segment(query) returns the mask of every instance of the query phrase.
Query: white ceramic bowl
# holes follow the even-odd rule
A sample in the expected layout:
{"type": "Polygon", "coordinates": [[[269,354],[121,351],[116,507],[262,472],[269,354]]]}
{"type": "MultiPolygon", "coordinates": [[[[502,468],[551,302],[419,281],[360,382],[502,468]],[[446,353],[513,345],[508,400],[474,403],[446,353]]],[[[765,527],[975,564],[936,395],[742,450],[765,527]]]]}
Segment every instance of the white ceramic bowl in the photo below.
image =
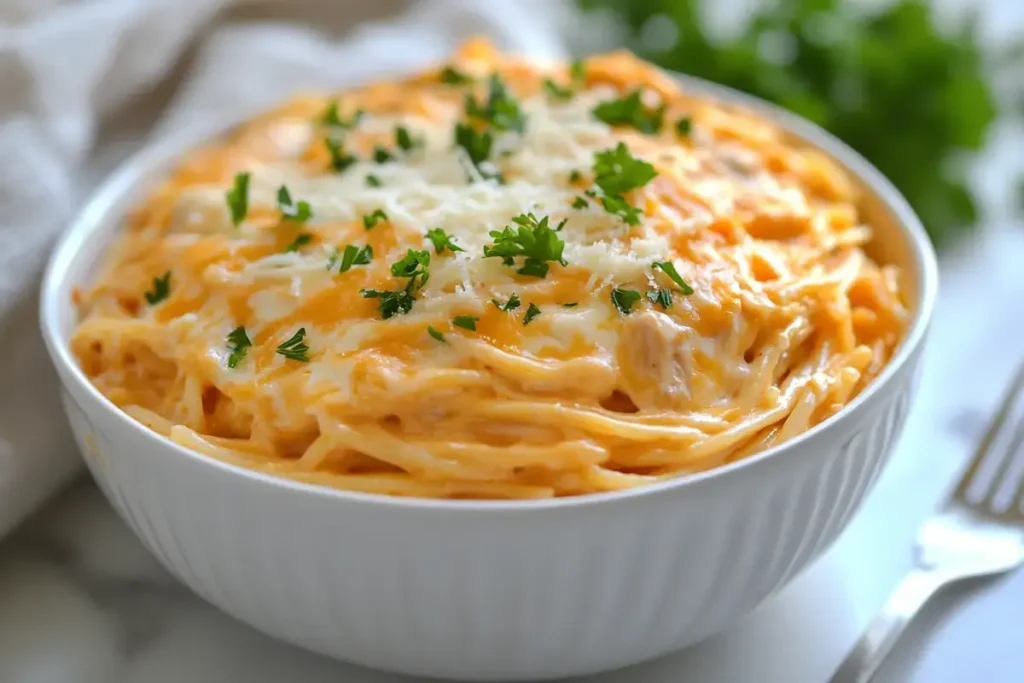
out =
{"type": "Polygon", "coordinates": [[[656,657],[715,634],[779,589],[835,539],[876,479],[904,422],[915,389],[924,338],[937,290],[937,270],[932,250],[916,217],[894,188],[863,159],[826,133],[769,105],[701,81],[683,79],[687,88],[757,109],[840,161],[864,184],[866,212],[878,231],[875,255],[905,267],[913,321],[901,348],[879,378],[838,415],[782,446],[719,469],[636,490],[534,502],[410,500],[332,490],[282,480],[215,461],[171,443],[123,414],[90,384],[67,347],[76,320],[70,291],[85,281],[131,205],[202,133],[153,147],[127,163],[94,196],[55,250],[43,284],[41,313],[44,338],[62,380],[64,405],[91,472],[113,505],[164,565],[203,598],[261,631],[304,648],[376,668],[421,675],[471,680],[536,679],[600,672],[656,657]]]}

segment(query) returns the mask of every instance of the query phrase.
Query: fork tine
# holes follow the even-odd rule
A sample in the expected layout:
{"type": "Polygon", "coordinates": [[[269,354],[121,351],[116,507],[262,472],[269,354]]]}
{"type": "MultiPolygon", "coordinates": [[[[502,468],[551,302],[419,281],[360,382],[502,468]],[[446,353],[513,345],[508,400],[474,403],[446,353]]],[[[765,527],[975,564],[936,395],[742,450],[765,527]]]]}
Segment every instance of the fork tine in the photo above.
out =
{"type": "MultiPolygon", "coordinates": [[[[1024,364],[1018,370],[1014,379],[1002,399],[999,410],[990,423],[980,443],[970,464],[964,472],[955,491],[955,497],[966,502],[973,503],[969,494],[972,487],[980,486],[982,500],[989,500],[999,488],[999,482],[1013,460],[1012,456],[1013,450],[1003,451],[995,456],[1005,459],[997,464],[997,476],[987,477],[985,482],[977,479],[984,463],[989,459],[994,447],[1005,426],[1014,412],[1015,405],[1022,396],[1024,384],[1024,364]]],[[[1014,450],[1018,450],[1024,437],[1024,422],[1020,422],[1011,440],[1014,450]]]]}

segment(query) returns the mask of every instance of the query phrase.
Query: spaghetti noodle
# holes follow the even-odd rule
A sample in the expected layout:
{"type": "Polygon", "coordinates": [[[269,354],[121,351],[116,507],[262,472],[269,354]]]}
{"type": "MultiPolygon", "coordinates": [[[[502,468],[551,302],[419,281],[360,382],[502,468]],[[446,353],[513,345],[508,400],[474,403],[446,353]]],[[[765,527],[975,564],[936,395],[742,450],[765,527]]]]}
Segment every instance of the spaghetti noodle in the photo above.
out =
{"type": "Polygon", "coordinates": [[[862,250],[872,231],[858,220],[855,190],[840,167],[757,116],[687,95],[665,76],[625,52],[593,57],[582,64],[547,69],[500,55],[483,42],[464,45],[450,64],[399,82],[378,83],[335,97],[301,97],[188,155],[130,217],[95,284],[76,294],[80,317],[72,348],[93,383],[128,415],[186,448],[248,468],[330,487],[403,496],[535,499],[623,489],[722,465],[790,440],[842,408],[881,370],[900,339],[907,317],[894,267],[876,264],[862,250]]]}

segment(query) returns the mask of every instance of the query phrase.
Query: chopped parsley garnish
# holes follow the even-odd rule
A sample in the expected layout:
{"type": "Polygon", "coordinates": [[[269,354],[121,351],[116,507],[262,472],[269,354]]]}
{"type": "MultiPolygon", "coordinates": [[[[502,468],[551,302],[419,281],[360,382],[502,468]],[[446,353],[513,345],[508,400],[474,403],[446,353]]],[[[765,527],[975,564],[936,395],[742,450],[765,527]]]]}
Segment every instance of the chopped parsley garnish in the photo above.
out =
{"type": "Polygon", "coordinates": [[[419,288],[426,284],[429,276],[430,253],[425,250],[417,250],[409,249],[404,257],[391,265],[391,272],[393,276],[398,277],[410,278],[409,288],[415,287],[419,288]]]}
{"type": "Polygon", "coordinates": [[[246,217],[248,210],[248,196],[251,174],[247,172],[243,173],[239,173],[235,175],[233,187],[226,192],[226,200],[230,213],[233,225],[237,227],[246,217]]]}
{"type": "Polygon", "coordinates": [[[396,144],[403,151],[408,152],[423,144],[422,140],[413,137],[405,126],[395,126],[395,132],[396,144]]]}
{"type": "Polygon", "coordinates": [[[427,331],[430,336],[436,340],[440,342],[446,342],[443,334],[432,326],[428,326],[427,331]]]}
{"type": "Polygon", "coordinates": [[[304,222],[308,220],[312,217],[312,210],[308,201],[301,200],[293,203],[290,193],[286,186],[282,185],[278,190],[277,197],[277,205],[283,216],[289,220],[297,222],[304,222]]]}
{"type": "Polygon", "coordinates": [[[299,328],[293,336],[278,346],[276,352],[284,357],[301,362],[309,362],[309,358],[308,354],[309,348],[303,341],[306,333],[304,328],[299,328]]]}
{"type": "Polygon", "coordinates": [[[558,100],[569,100],[574,94],[574,90],[569,87],[564,87],[559,85],[553,80],[549,78],[544,78],[542,85],[547,95],[553,99],[558,100]]]}
{"type": "Polygon", "coordinates": [[[627,146],[622,141],[614,148],[595,153],[593,169],[595,174],[595,184],[603,190],[606,195],[621,195],[631,190],[642,187],[658,175],[653,166],[647,162],[632,156],[627,146]]]}
{"type": "Polygon", "coordinates": [[[494,139],[492,133],[488,130],[478,132],[471,126],[461,123],[457,123],[454,132],[455,145],[464,149],[470,161],[482,176],[486,178],[500,178],[500,174],[483,166],[488,160],[493,146],[494,139]]]}
{"type": "Polygon", "coordinates": [[[489,88],[488,98],[485,103],[481,104],[471,95],[466,96],[466,113],[469,117],[479,119],[488,123],[499,130],[522,132],[525,128],[526,119],[519,104],[509,92],[504,82],[498,74],[492,74],[488,80],[489,88]]]}
{"type": "Polygon", "coordinates": [[[569,174],[568,179],[570,183],[575,183],[582,179],[582,174],[578,169],[573,169],[569,174]]]}
{"type": "Polygon", "coordinates": [[[239,326],[229,333],[227,336],[228,347],[231,352],[227,361],[227,366],[232,369],[236,368],[241,361],[246,356],[247,350],[252,344],[243,326],[239,326]]]}
{"type": "Polygon", "coordinates": [[[296,236],[296,238],[286,247],[285,252],[296,252],[303,246],[311,242],[313,236],[309,233],[301,233],[296,236]]]}
{"type": "Polygon", "coordinates": [[[516,294],[512,294],[506,303],[502,304],[496,299],[492,298],[491,303],[500,310],[507,312],[517,309],[520,305],[520,300],[516,294]]]}
{"type": "Polygon", "coordinates": [[[639,225],[641,210],[633,206],[623,197],[619,195],[602,196],[599,200],[606,211],[611,214],[620,217],[623,221],[629,225],[639,225]]]}
{"type": "Polygon", "coordinates": [[[524,326],[528,324],[538,316],[541,314],[541,310],[533,303],[530,303],[528,307],[527,311],[523,319],[523,324],[524,326]]]}
{"type": "Polygon", "coordinates": [[[361,248],[351,244],[345,246],[345,248],[343,252],[335,248],[328,261],[327,270],[332,270],[340,261],[339,274],[346,272],[351,269],[354,265],[367,265],[372,261],[373,255],[373,251],[371,245],[366,245],[361,248]]]}
{"type": "Polygon", "coordinates": [[[657,303],[664,309],[668,309],[672,303],[671,291],[668,289],[653,289],[647,291],[646,294],[647,298],[653,303],[651,304],[657,303]]]}
{"type": "Polygon", "coordinates": [[[634,290],[625,289],[616,287],[611,291],[611,299],[616,308],[623,314],[629,314],[633,305],[641,300],[641,294],[634,290]]]}
{"type": "Polygon", "coordinates": [[[476,324],[479,319],[478,317],[467,315],[461,315],[453,318],[452,323],[455,326],[471,331],[476,331],[476,324]]]}
{"type": "Polygon", "coordinates": [[[144,293],[145,298],[150,305],[154,305],[167,298],[170,293],[170,284],[171,272],[167,271],[163,276],[152,279],[152,290],[144,293]]]}
{"type": "Polygon", "coordinates": [[[362,219],[365,229],[369,230],[375,227],[380,222],[389,220],[388,215],[383,210],[379,208],[369,214],[364,215],[362,219]]]}
{"type": "Polygon", "coordinates": [[[586,199],[581,196],[577,196],[572,203],[572,208],[580,210],[587,208],[589,204],[586,199]]]}
{"type": "Polygon", "coordinates": [[[578,84],[582,84],[585,79],[585,65],[583,60],[578,59],[572,61],[570,65],[570,77],[573,83],[578,84]]]}
{"type": "Polygon", "coordinates": [[[363,110],[356,110],[350,119],[346,120],[342,119],[339,113],[339,108],[337,100],[333,100],[328,105],[324,113],[320,119],[322,125],[347,129],[353,128],[357,125],[364,114],[363,110]]]}
{"type": "Polygon", "coordinates": [[[439,75],[440,82],[450,85],[465,85],[473,82],[473,79],[467,76],[448,64],[441,71],[439,75]]]}
{"type": "Polygon", "coordinates": [[[578,302],[569,302],[561,304],[561,305],[566,308],[574,308],[578,306],[578,302]]]}
{"type": "Polygon", "coordinates": [[[378,176],[372,174],[368,174],[365,179],[365,182],[368,187],[381,187],[382,183],[378,176]]]}
{"type": "Polygon", "coordinates": [[[660,131],[664,119],[665,105],[654,108],[647,107],[642,101],[642,92],[638,89],[626,96],[619,99],[605,101],[598,104],[592,111],[594,116],[610,125],[630,125],[645,134],[654,134],[660,131]]]}
{"type": "Polygon", "coordinates": [[[347,153],[339,142],[326,137],[324,143],[331,157],[331,166],[333,170],[340,173],[344,171],[358,160],[356,157],[347,153]]]}
{"type": "Polygon", "coordinates": [[[679,136],[686,137],[692,132],[692,119],[687,116],[683,116],[676,122],[676,131],[679,136]]]}
{"type": "Polygon", "coordinates": [[[447,249],[453,252],[463,252],[464,250],[453,242],[451,237],[441,226],[427,231],[426,236],[433,244],[436,254],[442,254],[447,249]]]}
{"type": "Polygon", "coordinates": [[[549,225],[548,215],[539,220],[531,213],[519,215],[511,220],[519,227],[515,230],[510,226],[506,226],[503,231],[491,231],[490,235],[494,240],[493,244],[483,248],[484,257],[501,257],[504,264],[510,266],[515,264],[514,256],[525,256],[524,264],[515,272],[520,274],[543,278],[547,274],[549,267],[548,262],[557,262],[564,266],[568,264],[563,257],[564,241],[559,238],[557,232],[566,224],[564,219],[554,230],[549,225]]]}
{"type": "Polygon", "coordinates": [[[381,313],[381,317],[386,320],[398,314],[407,314],[411,309],[415,299],[408,289],[395,291],[389,290],[361,289],[359,294],[365,298],[380,298],[378,309],[381,313]]]}
{"type": "Polygon", "coordinates": [[[380,146],[375,146],[373,154],[373,158],[376,163],[381,164],[394,161],[395,157],[386,149],[380,146]]]}
{"type": "Polygon", "coordinates": [[[694,293],[693,289],[680,275],[672,262],[667,261],[663,262],[654,262],[651,269],[660,269],[679,287],[682,294],[689,295],[694,293]]]}

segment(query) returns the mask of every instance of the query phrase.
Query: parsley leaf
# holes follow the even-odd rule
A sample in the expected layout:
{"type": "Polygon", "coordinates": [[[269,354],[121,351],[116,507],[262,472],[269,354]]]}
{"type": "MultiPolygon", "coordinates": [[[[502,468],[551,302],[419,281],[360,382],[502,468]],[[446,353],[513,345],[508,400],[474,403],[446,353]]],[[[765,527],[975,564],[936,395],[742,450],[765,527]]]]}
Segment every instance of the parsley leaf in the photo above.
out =
{"type": "Polygon", "coordinates": [[[647,107],[642,101],[642,92],[638,89],[623,98],[601,102],[591,111],[595,117],[610,125],[629,125],[646,134],[654,134],[660,131],[663,121],[665,109],[664,105],[654,108],[647,107]]]}
{"type": "Polygon", "coordinates": [[[374,161],[379,164],[390,162],[395,160],[395,157],[386,149],[380,146],[375,146],[373,156],[374,161]]]}
{"type": "Polygon", "coordinates": [[[339,113],[339,106],[337,100],[332,100],[319,120],[322,125],[347,129],[351,129],[357,126],[364,114],[363,110],[357,109],[349,120],[342,119],[339,113]]]}
{"type": "Polygon", "coordinates": [[[471,162],[477,169],[483,177],[501,179],[500,173],[486,166],[493,146],[494,139],[492,133],[488,130],[479,132],[469,125],[457,123],[454,132],[455,145],[464,149],[471,162]]]}
{"type": "Polygon", "coordinates": [[[473,82],[472,78],[460,72],[450,65],[446,65],[441,71],[439,75],[440,82],[450,85],[465,85],[473,82]]]}
{"type": "Polygon", "coordinates": [[[609,195],[611,196],[600,197],[599,201],[607,212],[623,219],[623,221],[629,225],[637,225],[641,222],[639,217],[641,213],[640,209],[633,206],[623,197],[619,195],[609,195]]]}
{"type": "Polygon", "coordinates": [[[677,122],[675,127],[678,135],[682,137],[686,137],[689,136],[692,130],[692,119],[688,116],[682,116],[677,122]]]}
{"type": "Polygon", "coordinates": [[[575,183],[582,179],[582,174],[578,169],[573,169],[569,174],[568,179],[570,183],[575,183]]]}
{"type": "Polygon", "coordinates": [[[481,104],[471,95],[466,96],[466,113],[469,117],[483,120],[499,130],[521,132],[525,129],[526,119],[519,104],[509,92],[504,82],[498,74],[492,74],[488,80],[489,90],[488,97],[485,103],[481,104]]]}
{"type": "Polygon", "coordinates": [[[282,185],[278,190],[277,197],[277,205],[284,217],[292,221],[299,222],[304,222],[308,220],[312,217],[312,210],[308,201],[301,200],[294,204],[287,186],[282,185]]]}
{"type": "Polygon", "coordinates": [[[637,291],[616,287],[611,291],[611,299],[616,308],[623,314],[629,314],[633,305],[641,300],[641,296],[637,291]]]}
{"type": "Polygon", "coordinates": [[[547,95],[553,99],[558,100],[569,100],[574,94],[574,89],[567,87],[559,86],[556,82],[549,78],[545,78],[542,83],[544,89],[547,95]]]}
{"type": "Polygon", "coordinates": [[[241,361],[246,356],[247,350],[252,344],[243,326],[239,326],[232,331],[227,335],[228,347],[231,352],[227,361],[227,366],[232,369],[236,368],[241,361]]]}
{"type": "Polygon", "coordinates": [[[247,172],[241,173],[235,175],[233,187],[227,191],[225,196],[230,213],[233,225],[237,227],[246,217],[248,210],[248,196],[251,174],[247,172]]]}
{"type": "Polygon", "coordinates": [[[304,328],[299,328],[293,336],[278,346],[275,352],[285,357],[302,362],[309,362],[309,358],[308,354],[309,348],[303,341],[306,333],[304,328]]]}
{"type": "Polygon", "coordinates": [[[293,242],[288,245],[285,250],[286,253],[291,252],[296,252],[303,246],[311,242],[313,236],[309,233],[299,233],[293,241],[293,242]]]}
{"type": "Polygon", "coordinates": [[[476,331],[476,324],[479,319],[478,317],[467,315],[461,315],[453,318],[452,323],[456,326],[471,331],[476,331]]]}
{"type": "Polygon", "coordinates": [[[587,208],[589,204],[586,199],[578,195],[573,201],[571,205],[573,209],[581,210],[587,208]]]}
{"type": "Polygon", "coordinates": [[[651,304],[657,303],[664,309],[668,309],[672,303],[671,291],[668,289],[655,289],[646,291],[646,297],[653,303],[651,304]]]}
{"type": "Polygon", "coordinates": [[[523,324],[524,326],[528,324],[538,316],[542,313],[540,310],[534,303],[530,303],[526,313],[523,319],[523,324]]]}
{"type": "Polygon", "coordinates": [[[403,151],[408,152],[423,144],[423,140],[413,137],[405,126],[395,126],[396,145],[403,151]]]}
{"type": "Polygon", "coordinates": [[[356,157],[347,153],[339,142],[329,138],[325,138],[324,143],[330,155],[331,161],[331,166],[335,172],[341,173],[357,161],[356,157]]]}
{"type": "Polygon", "coordinates": [[[335,248],[328,262],[327,270],[332,270],[335,265],[340,261],[339,274],[346,272],[354,265],[367,265],[372,261],[373,255],[373,251],[371,245],[366,245],[360,248],[354,245],[350,244],[345,246],[344,253],[335,248]]]}
{"type": "Polygon", "coordinates": [[[372,174],[368,174],[365,179],[365,182],[368,187],[372,187],[376,188],[382,186],[382,183],[378,176],[372,174]]]}
{"type": "Polygon", "coordinates": [[[578,306],[578,302],[568,302],[562,304],[561,303],[562,307],[569,308],[574,308],[578,306]]]}
{"type": "Polygon", "coordinates": [[[564,241],[559,238],[557,233],[567,221],[563,220],[554,230],[549,225],[548,215],[539,220],[531,213],[519,215],[511,220],[519,227],[515,230],[509,225],[502,231],[490,231],[490,235],[494,240],[493,244],[483,248],[484,257],[502,257],[504,265],[514,265],[514,257],[519,256],[525,257],[523,266],[517,270],[519,274],[545,278],[549,267],[547,262],[557,262],[564,266],[568,264],[563,257],[564,241]]]}
{"type": "Polygon", "coordinates": [[[375,227],[380,221],[388,221],[389,217],[383,210],[378,208],[370,214],[366,214],[362,218],[365,229],[369,230],[375,227]]]}
{"type": "Polygon", "coordinates": [[[426,284],[429,276],[430,253],[425,250],[417,250],[409,249],[404,257],[391,265],[392,276],[410,278],[409,288],[415,286],[419,288],[426,284]]]}
{"type": "Polygon", "coordinates": [[[679,287],[681,292],[685,295],[690,295],[694,293],[693,288],[681,277],[673,263],[669,261],[662,262],[654,262],[651,269],[660,269],[679,287]]]}
{"type": "Polygon", "coordinates": [[[496,299],[492,298],[491,303],[500,310],[507,312],[517,309],[520,305],[520,299],[516,294],[512,294],[506,303],[502,304],[496,299]]]}
{"type": "Polygon", "coordinates": [[[386,320],[398,314],[407,314],[411,309],[415,300],[408,289],[393,291],[389,290],[361,289],[359,294],[365,298],[380,298],[380,303],[378,309],[381,313],[381,317],[386,320]]]}
{"type": "Polygon", "coordinates": [[[152,279],[153,291],[147,291],[143,294],[150,305],[154,305],[167,298],[170,293],[170,284],[171,272],[167,271],[163,276],[152,279]]]}
{"type": "Polygon", "coordinates": [[[655,177],[657,173],[653,166],[647,162],[632,156],[627,146],[622,141],[614,148],[595,153],[593,169],[595,174],[595,183],[607,195],[620,195],[634,189],[642,187],[655,177]]]}
{"type": "Polygon", "coordinates": [[[432,326],[428,326],[427,331],[430,336],[436,340],[440,342],[445,342],[444,335],[432,326]]]}
{"type": "Polygon", "coordinates": [[[571,62],[569,71],[572,82],[576,84],[582,84],[585,80],[585,65],[584,61],[580,59],[576,59],[571,62]]]}
{"type": "Polygon", "coordinates": [[[447,234],[445,230],[441,227],[437,227],[427,231],[426,236],[433,244],[436,254],[442,254],[447,249],[453,252],[463,252],[464,250],[453,242],[451,235],[447,234]]]}

